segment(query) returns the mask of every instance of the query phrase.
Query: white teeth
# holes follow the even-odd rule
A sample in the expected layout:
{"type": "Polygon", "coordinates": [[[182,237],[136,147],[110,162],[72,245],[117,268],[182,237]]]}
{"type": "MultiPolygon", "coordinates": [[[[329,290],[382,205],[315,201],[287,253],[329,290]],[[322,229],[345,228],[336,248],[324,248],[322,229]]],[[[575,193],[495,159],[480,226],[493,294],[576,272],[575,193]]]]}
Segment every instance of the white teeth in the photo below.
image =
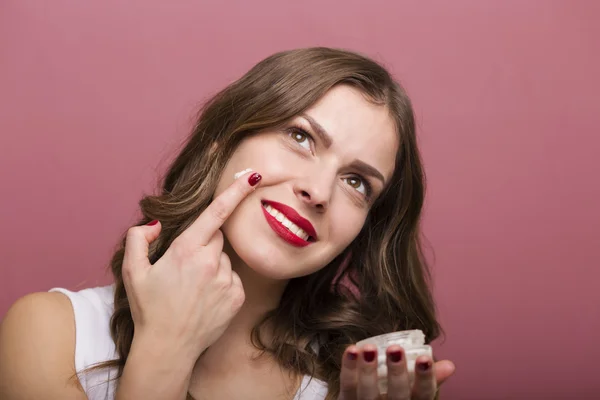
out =
{"type": "Polygon", "coordinates": [[[262,205],[267,211],[271,215],[280,223],[294,234],[304,240],[308,240],[309,236],[306,232],[292,222],[281,213],[269,205],[262,205]]]}

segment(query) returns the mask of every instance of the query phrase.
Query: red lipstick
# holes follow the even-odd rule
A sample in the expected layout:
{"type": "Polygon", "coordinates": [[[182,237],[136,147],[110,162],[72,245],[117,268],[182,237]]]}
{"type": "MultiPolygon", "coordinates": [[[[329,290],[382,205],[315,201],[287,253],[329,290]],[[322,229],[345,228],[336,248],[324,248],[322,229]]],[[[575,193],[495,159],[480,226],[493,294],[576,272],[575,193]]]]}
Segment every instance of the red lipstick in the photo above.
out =
{"type": "Polygon", "coordinates": [[[308,240],[305,240],[293,233],[267,211],[264,206],[262,206],[264,215],[272,229],[281,237],[289,243],[295,246],[304,247],[317,240],[317,236],[316,231],[312,224],[307,219],[303,217],[291,207],[284,204],[272,201],[263,200],[262,205],[268,205],[282,214],[293,223],[306,232],[309,236],[308,240]]]}

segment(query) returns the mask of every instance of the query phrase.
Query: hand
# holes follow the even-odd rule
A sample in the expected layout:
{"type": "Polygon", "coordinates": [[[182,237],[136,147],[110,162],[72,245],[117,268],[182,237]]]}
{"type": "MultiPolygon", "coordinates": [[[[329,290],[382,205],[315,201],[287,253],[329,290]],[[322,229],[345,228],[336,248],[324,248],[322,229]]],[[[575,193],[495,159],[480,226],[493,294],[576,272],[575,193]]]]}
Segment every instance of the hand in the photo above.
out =
{"type": "Polygon", "coordinates": [[[366,345],[361,348],[354,345],[347,347],[343,357],[340,379],[340,400],[372,400],[376,399],[399,400],[434,400],[437,391],[437,387],[452,375],[455,369],[454,365],[451,361],[445,360],[434,363],[429,356],[419,356],[416,361],[414,382],[411,389],[406,364],[406,358],[402,347],[395,345],[389,346],[386,351],[388,372],[387,376],[388,390],[387,395],[381,395],[378,388],[377,363],[377,347],[372,345],[366,345]]]}
{"type": "Polygon", "coordinates": [[[123,279],[131,309],[135,330],[134,338],[141,336],[145,342],[162,343],[168,344],[176,354],[186,355],[194,363],[200,354],[221,336],[246,299],[240,278],[232,269],[229,258],[223,251],[224,238],[220,228],[242,200],[253,191],[261,176],[250,171],[236,181],[216,198],[182,234],[178,236],[160,259],[151,266],[148,257],[148,247],[160,234],[160,223],[133,227],[127,232],[123,269],[123,279]]]}

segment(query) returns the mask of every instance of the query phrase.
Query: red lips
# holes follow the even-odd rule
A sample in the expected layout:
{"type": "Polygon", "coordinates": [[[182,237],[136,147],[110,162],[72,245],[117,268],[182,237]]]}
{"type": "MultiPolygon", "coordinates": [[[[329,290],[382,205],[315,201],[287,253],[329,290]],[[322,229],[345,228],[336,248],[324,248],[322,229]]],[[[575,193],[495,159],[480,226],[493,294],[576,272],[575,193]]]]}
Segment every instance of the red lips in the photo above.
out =
{"type": "Polygon", "coordinates": [[[281,213],[292,222],[305,231],[309,235],[311,240],[316,242],[317,236],[316,231],[311,223],[292,208],[284,204],[272,201],[264,200],[261,203],[269,205],[281,213]]]}

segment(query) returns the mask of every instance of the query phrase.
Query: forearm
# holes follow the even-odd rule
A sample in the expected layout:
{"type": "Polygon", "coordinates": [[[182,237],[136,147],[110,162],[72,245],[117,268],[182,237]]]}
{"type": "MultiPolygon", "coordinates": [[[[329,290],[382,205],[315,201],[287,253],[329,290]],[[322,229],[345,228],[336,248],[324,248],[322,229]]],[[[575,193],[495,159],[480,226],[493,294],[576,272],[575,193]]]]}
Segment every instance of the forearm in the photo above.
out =
{"type": "Polygon", "coordinates": [[[152,340],[148,338],[134,338],[116,393],[116,400],[135,400],[139,399],[150,400],[186,400],[189,383],[195,361],[185,354],[178,354],[178,350],[166,347],[163,341],[152,340]]]}

